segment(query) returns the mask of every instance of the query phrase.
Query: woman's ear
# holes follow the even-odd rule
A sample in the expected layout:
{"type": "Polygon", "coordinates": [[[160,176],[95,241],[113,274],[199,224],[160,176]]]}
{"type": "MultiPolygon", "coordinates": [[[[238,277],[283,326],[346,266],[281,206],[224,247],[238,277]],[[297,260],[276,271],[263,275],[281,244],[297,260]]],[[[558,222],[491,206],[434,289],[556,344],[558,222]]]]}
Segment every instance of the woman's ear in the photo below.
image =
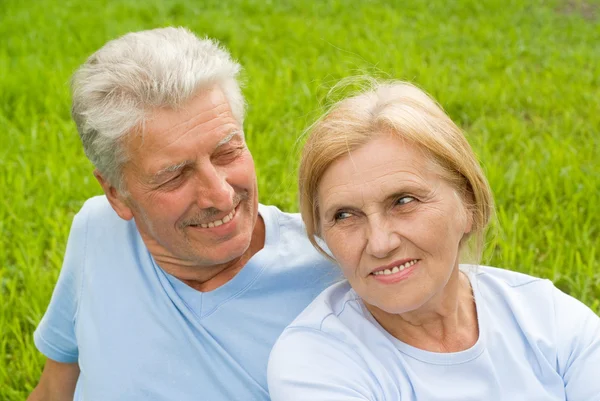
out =
{"type": "Polygon", "coordinates": [[[465,213],[466,219],[465,229],[464,233],[467,234],[471,233],[474,223],[475,203],[475,199],[473,191],[471,185],[467,182],[462,189],[462,195],[461,197],[465,213]]]}
{"type": "Polygon", "coordinates": [[[467,221],[464,233],[467,234],[471,233],[472,229],[473,229],[474,217],[473,213],[472,208],[468,207],[466,209],[466,217],[467,221]]]}

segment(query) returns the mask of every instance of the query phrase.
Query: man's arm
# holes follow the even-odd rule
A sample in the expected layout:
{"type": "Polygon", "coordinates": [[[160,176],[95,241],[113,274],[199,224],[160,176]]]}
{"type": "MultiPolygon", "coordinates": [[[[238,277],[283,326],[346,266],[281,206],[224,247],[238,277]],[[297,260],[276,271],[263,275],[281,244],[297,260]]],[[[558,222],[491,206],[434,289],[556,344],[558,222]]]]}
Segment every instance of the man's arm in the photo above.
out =
{"type": "Polygon", "coordinates": [[[77,339],[75,333],[75,325],[82,286],[85,256],[88,213],[85,206],[75,217],[70,232],[62,268],[49,305],[34,334],[34,342],[36,346],[47,359],[38,384],[29,396],[28,401],[73,401],[76,383],[80,373],[78,362],[79,354],[77,339]]]}
{"type": "Polygon", "coordinates": [[[73,401],[74,393],[76,384],[80,371],[79,367],[77,363],[60,363],[48,358],[45,365],[42,375],[38,384],[27,399],[27,401],[73,401]]]}

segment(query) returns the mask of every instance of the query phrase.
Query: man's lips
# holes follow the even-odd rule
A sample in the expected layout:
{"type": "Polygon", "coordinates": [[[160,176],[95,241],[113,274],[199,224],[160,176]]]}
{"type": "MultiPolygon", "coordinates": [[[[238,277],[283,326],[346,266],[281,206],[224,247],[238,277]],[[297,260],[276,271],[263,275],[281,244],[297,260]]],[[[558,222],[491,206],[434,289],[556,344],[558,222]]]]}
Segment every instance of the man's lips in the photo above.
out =
{"type": "Polygon", "coordinates": [[[238,208],[239,204],[234,208],[227,214],[217,219],[210,221],[201,223],[191,224],[189,225],[195,228],[201,228],[205,229],[217,227],[228,223],[233,220],[237,213],[238,208]]]}
{"type": "Polygon", "coordinates": [[[388,265],[378,267],[371,272],[370,275],[379,276],[387,276],[401,272],[417,263],[420,260],[415,258],[414,259],[405,259],[396,261],[388,265]]]}

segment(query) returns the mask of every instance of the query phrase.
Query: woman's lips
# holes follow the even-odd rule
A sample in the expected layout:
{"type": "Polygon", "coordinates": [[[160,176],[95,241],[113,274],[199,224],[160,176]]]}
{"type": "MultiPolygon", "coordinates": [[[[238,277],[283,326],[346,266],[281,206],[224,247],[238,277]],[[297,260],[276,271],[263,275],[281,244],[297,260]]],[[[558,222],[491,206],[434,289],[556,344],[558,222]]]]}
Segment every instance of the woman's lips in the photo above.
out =
{"type": "Polygon", "coordinates": [[[389,266],[385,268],[381,268],[371,273],[370,276],[381,282],[388,283],[394,283],[405,279],[409,277],[414,270],[418,267],[419,259],[412,259],[402,263],[397,264],[393,266],[394,267],[389,266]]]}

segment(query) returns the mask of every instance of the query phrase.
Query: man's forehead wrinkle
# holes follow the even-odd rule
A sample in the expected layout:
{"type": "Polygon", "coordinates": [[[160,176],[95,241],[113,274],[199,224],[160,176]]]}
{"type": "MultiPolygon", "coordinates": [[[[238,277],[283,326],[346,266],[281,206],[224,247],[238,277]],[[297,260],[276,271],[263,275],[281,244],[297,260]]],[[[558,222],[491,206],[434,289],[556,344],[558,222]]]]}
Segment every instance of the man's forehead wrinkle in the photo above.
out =
{"type": "MultiPolygon", "coordinates": [[[[224,105],[216,105],[209,110],[205,110],[199,113],[195,112],[190,112],[191,114],[189,118],[174,125],[167,130],[166,131],[167,133],[171,131],[180,127],[193,126],[201,126],[216,120],[221,116],[230,117],[225,115],[232,113],[227,113],[227,105],[223,104],[224,105]],[[206,120],[198,125],[194,124],[199,120],[204,120],[202,119],[206,120]],[[219,108],[224,109],[219,111],[219,108]],[[207,119],[207,114],[209,115],[207,119]]],[[[233,121],[233,116],[230,116],[232,119],[233,121]]],[[[190,130],[187,128],[186,132],[190,130]]]]}
{"type": "Polygon", "coordinates": [[[153,130],[163,134],[168,133],[179,128],[194,124],[200,119],[205,119],[207,123],[220,117],[229,117],[233,120],[235,120],[227,102],[217,103],[213,101],[209,104],[203,104],[202,110],[198,113],[198,106],[179,109],[165,108],[156,109],[156,114],[147,120],[155,126],[153,130]]]}
{"type": "Polygon", "coordinates": [[[192,126],[188,129],[175,137],[167,143],[159,143],[154,145],[159,149],[163,149],[174,145],[178,142],[182,140],[189,135],[197,135],[198,133],[201,135],[206,136],[207,139],[211,138],[211,134],[216,131],[221,130],[229,133],[232,131],[240,131],[237,125],[233,120],[224,124],[220,121],[215,120],[211,120],[202,123],[202,124],[192,126]]]}

